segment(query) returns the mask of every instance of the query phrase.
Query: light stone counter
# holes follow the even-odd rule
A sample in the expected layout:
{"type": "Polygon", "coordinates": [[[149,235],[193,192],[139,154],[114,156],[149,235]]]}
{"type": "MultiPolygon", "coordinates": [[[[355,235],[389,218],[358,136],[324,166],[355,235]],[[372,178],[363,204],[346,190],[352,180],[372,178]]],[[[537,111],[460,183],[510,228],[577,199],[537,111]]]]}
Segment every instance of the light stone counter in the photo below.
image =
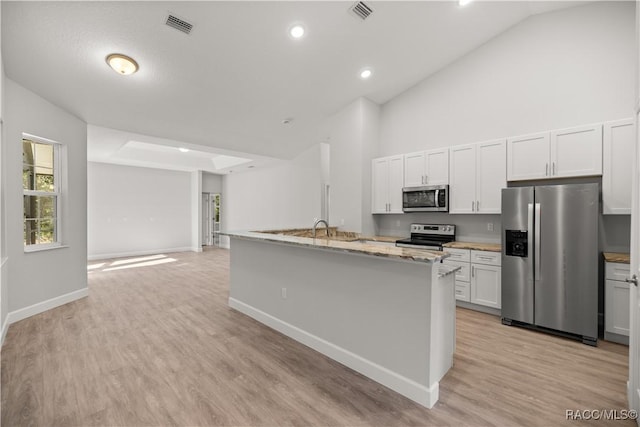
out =
{"type": "Polygon", "coordinates": [[[607,252],[603,252],[603,255],[606,262],[629,264],[630,264],[630,254],[628,253],[619,253],[607,252]]]}
{"type": "Polygon", "coordinates": [[[497,252],[501,252],[501,244],[486,243],[466,242],[457,241],[452,242],[443,244],[444,248],[463,249],[477,250],[484,251],[497,252]]]}
{"type": "MultiPolygon", "coordinates": [[[[236,231],[238,232],[221,232],[220,234],[247,240],[263,241],[288,244],[313,248],[364,254],[381,257],[396,258],[410,261],[431,263],[438,262],[449,256],[446,252],[442,252],[382,245],[368,243],[365,241],[384,242],[395,242],[396,238],[388,237],[359,237],[355,241],[336,240],[332,238],[320,237],[315,238],[309,237],[302,237],[285,234],[276,234],[272,232],[236,231]]],[[[325,229],[321,229],[317,231],[319,235],[325,229]]]]}

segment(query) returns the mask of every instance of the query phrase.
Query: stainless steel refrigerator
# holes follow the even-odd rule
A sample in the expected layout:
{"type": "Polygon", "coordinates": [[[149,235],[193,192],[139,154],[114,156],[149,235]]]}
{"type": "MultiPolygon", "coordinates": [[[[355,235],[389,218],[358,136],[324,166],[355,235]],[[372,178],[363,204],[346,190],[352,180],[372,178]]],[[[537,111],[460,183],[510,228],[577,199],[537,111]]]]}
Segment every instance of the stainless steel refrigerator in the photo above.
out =
{"type": "Polygon", "coordinates": [[[502,190],[502,323],[509,325],[513,324],[532,327],[581,339],[585,344],[596,345],[598,332],[598,230],[599,196],[598,184],[572,184],[564,185],[508,188],[502,190]]]}

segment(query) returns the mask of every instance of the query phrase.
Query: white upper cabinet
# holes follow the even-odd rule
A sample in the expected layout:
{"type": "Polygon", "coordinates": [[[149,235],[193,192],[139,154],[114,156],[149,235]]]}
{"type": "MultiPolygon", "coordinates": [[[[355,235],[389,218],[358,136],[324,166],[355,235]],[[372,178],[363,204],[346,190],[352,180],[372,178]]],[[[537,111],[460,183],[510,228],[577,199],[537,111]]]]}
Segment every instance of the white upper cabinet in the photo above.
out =
{"type": "Polygon", "coordinates": [[[509,138],[507,142],[507,179],[511,181],[582,176],[596,176],[602,174],[602,125],[598,124],[509,138]]]}
{"type": "Polygon", "coordinates": [[[603,214],[631,214],[632,176],[633,157],[635,141],[635,127],[633,118],[604,123],[603,148],[603,173],[602,180],[603,214]]]}
{"type": "Polygon", "coordinates": [[[535,179],[548,177],[549,173],[550,137],[548,132],[544,132],[516,137],[508,138],[507,143],[507,179],[510,181],[535,179]]]}
{"type": "Polygon", "coordinates": [[[478,143],[476,151],[476,200],[476,213],[501,213],[501,190],[507,187],[506,172],[506,143],[504,139],[478,143]]]}
{"type": "Polygon", "coordinates": [[[413,187],[427,185],[445,185],[449,183],[449,148],[439,149],[405,154],[404,159],[404,187],[413,187]]]}
{"type": "Polygon", "coordinates": [[[476,176],[476,144],[469,144],[456,146],[450,148],[450,167],[449,165],[450,174],[449,213],[475,213],[476,190],[475,186],[476,176]]]}
{"type": "Polygon", "coordinates": [[[450,147],[450,189],[449,212],[458,214],[467,213],[501,213],[501,190],[506,187],[506,140],[494,140],[479,143],[450,147]]]}
{"type": "Polygon", "coordinates": [[[374,159],[372,162],[372,213],[376,214],[395,213],[402,213],[402,189],[404,185],[404,156],[400,155],[374,159]]]}
{"type": "Polygon", "coordinates": [[[584,126],[561,130],[551,132],[551,175],[554,177],[568,177],[602,175],[602,124],[584,126]]]}

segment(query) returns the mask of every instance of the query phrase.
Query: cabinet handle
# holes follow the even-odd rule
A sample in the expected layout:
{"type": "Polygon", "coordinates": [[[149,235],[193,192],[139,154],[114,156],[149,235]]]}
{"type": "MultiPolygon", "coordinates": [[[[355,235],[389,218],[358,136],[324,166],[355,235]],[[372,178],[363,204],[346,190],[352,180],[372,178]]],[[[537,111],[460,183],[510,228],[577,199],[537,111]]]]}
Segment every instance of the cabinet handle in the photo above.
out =
{"type": "Polygon", "coordinates": [[[476,201],[476,211],[479,211],[479,201],[476,201]]]}
{"type": "Polygon", "coordinates": [[[552,175],[555,175],[556,174],[555,169],[555,162],[552,162],[552,175]]]}
{"type": "Polygon", "coordinates": [[[472,212],[476,211],[475,210],[475,203],[476,202],[472,201],[472,212]]]}
{"type": "Polygon", "coordinates": [[[424,184],[428,184],[428,175],[424,175],[424,184]]]}
{"type": "Polygon", "coordinates": [[[426,183],[424,181],[424,176],[425,175],[421,176],[421,184],[422,184],[426,183]]]}
{"type": "Polygon", "coordinates": [[[548,168],[549,164],[547,162],[545,165],[545,176],[548,176],[548,168]]]}
{"type": "Polygon", "coordinates": [[[473,278],[475,274],[474,270],[474,266],[472,266],[471,271],[471,275],[473,278]]]}

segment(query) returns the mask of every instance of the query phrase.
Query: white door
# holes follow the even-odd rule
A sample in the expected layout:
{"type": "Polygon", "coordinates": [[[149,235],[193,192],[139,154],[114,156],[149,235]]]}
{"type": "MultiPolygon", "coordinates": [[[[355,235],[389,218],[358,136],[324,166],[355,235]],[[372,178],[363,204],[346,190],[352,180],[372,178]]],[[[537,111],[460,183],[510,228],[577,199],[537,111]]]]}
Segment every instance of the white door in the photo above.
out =
{"type": "Polygon", "coordinates": [[[373,159],[372,170],[372,213],[386,213],[388,210],[388,159],[386,158],[373,159]]]}
{"type": "Polygon", "coordinates": [[[388,187],[389,213],[403,213],[402,208],[402,189],[404,185],[404,157],[401,155],[389,157],[388,176],[389,178],[388,187]]]}
{"type": "Polygon", "coordinates": [[[547,178],[550,177],[550,166],[549,162],[550,150],[550,141],[548,132],[539,133],[510,138],[507,141],[507,180],[510,181],[547,178]]]}
{"type": "MultiPolygon", "coordinates": [[[[629,343],[629,367],[628,400],[630,409],[640,412],[640,295],[636,281],[635,285],[630,285],[630,320],[629,343]]],[[[640,209],[640,168],[638,143],[640,139],[638,136],[638,119],[640,118],[637,114],[636,119],[636,140],[634,154],[632,189],[631,240],[631,256],[630,273],[636,277],[640,276],[640,239],[639,235],[640,209]]]]}
{"type": "Polygon", "coordinates": [[[583,126],[551,132],[551,176],[558,177],[592,176],[602,174],[602,124],[597,125],[583,126]]]}
{"type": "Polygon", "coordinates": [[[501,307],[501,267],[488,265],[471,264],[471,290],[470,301],[473,303],[500,309],[501,307]]]}
{"type": "Polygon", "coordinates": [[[456,146],[450,148],[450,184],[449,207],[449,212],[453,214],[470,213],[475,213],[476,195],[476,148],[475,144],[456,146]]]}
{"type": "Polygon", "coordinates": [[[445,185],[449,184],[449,148],[441,149],[426,151],[425,156],[426,167],[425,174],[425,184],[432,185],[445,185]]]}
{"type": "Polygon", "coordinates": [[[479,143],[477,144],[476,153],[477,168],[476,175],[476,212],[481,213],[501,213],[501,190],[507,187],[506,176],[506,140],[495,140],[479,143]]]}
{"type": "Polygon", "coordinates": [[[407,187],[413,187],[425,185],[425,152],[421,151],[421,152],[410,153],[404,155],[404,185],[407,187]]]}

